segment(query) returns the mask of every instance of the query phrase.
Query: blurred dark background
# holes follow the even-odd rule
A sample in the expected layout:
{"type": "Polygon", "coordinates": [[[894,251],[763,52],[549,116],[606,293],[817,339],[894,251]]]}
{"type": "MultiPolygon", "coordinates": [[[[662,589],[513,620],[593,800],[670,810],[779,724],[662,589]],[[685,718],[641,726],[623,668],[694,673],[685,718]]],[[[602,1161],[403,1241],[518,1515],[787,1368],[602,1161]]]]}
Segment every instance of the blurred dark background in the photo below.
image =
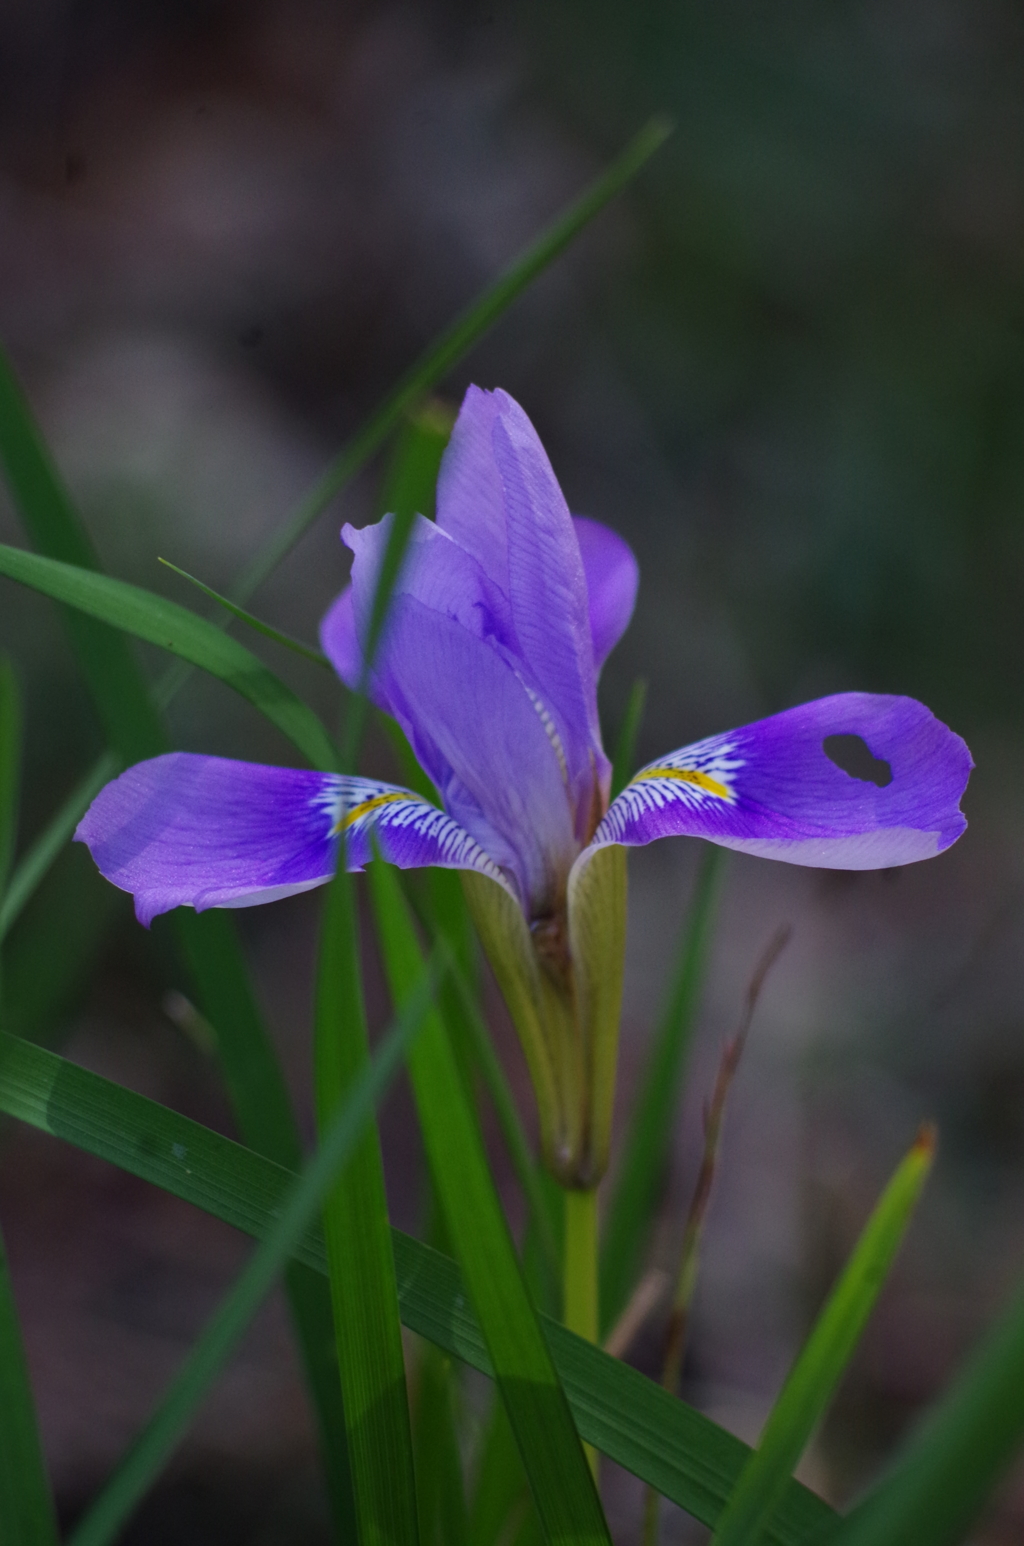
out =
{"type": "MultiPolygon", "coordinates": [[[[940,1163],[899,1265],[804,1474],[836,1502],[853,1495],[995,1313],[1024,1258],[1024,797],[1021,784],[1024,542],[1024,17],[1003,0],[812,4],[507,4],[5,0],[0,7],[0,331],[110,570],[193,604],[159,554],[223,589],[420,349],[655,111],[669,111],[678,129],[640,180],[521,301],[442,389],[454,404],[468,381],[510,389],[536,421],[573,508],[611,522],[635,545],[643,574],[637,617],[601,684],[610,735],[636,675],[650,681],[641,757],[826,692],[855,687],[915,694],[968,738],[976,758],[966,838],[942,860],[890,875],[843,876],[733,860],[658,1248],[672,1262],[698,1157],[699,1110],[758,952],[781,921],[795,937],[768,986],[729,1115],[687,1365],[687,1396],[751,1440],[819,1301],[888,1173],[925,1115],[940,1121],[940,1163]]],[[[49,1457],[69,1517],[130,1439],[245,1252],[229,1230],[47,1139],[7,1127],[0,1162],[0,1199],[49,1457]]],[[[230,1131],[214,1071],[168,1011],[180,982],[165,930],[144,935],[80,850],[63,858],[5,946],[4,1023],[230,1131]]],[[[270,1305],[135,1530],[147,1542],[323,1540],[312,1441],[281,1306],[270,1305]]],[[[100,734],[50,605],[4,583],[0,642],[15,657],[28,704],[22,842],[37,833],[100,747],[100,734]]],[[[682,841],[635,854],[622,1091],[627,1100],[665,984],[697,857],[682,841]]],[[[308,1112],[309,986],[318,904],[307,896],[241,918],[265,1005],[308,1112]]],[[[349,489],[260,594],[256,610],[308,640],[346,572],[337,527],[375,518],[380,465],[349,489]]],[[[171,712],[181,746],[286,761],[289,749],[219,685],[195,680],[171,712]]],[[[422,1194],[408,1104],[399,1092],[383,1122],[397,1222],[415,1228],[422,1194]]],[[[1024,1529],[1024,1490],[1007,1486],[977,1540],[1010,1543],[1024,1529]]],[[[618,1538],[638,1539],[640,1490],[618,1477],[608,1492],[618,1538]]],[[[330,717],[338,711],[328,679],[274,654],[273,663],[330,717]]],[[[653,1373],[661,1330],[655,1320],[633,1353],[653,1373]]],[[[0,494],[0,537],[24,540],[0,494]]],[[[701,1538],[672,1514],[666,1540],[701,1538]]]]}

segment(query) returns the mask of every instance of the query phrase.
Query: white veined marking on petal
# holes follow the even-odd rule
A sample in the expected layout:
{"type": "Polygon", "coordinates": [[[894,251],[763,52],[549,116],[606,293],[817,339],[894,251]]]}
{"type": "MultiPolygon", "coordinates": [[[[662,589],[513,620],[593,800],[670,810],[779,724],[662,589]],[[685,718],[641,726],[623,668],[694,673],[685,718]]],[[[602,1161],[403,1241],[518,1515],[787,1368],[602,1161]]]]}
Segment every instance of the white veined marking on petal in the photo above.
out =
{"type": "Polygon", "coordinates": [[[545,731],[557,757],[564,786],[568,787],[568,774],[567,761],[561,739],[551,714],[537,694],[523,681],[524,689],[530,701],[537,712],[545,731]]]}
{"type": "Polygon", "coordinates": [[[405,801],[407,797],[399,791],[388,791],[375,795],[344,811],[335,822],[332,831],[332,835],[351,828],[379,807],[398,801],[405,801]]]}
{"type": "Polygon", "coordinates": [[[367,780],[335,777],[314,795],[311,804],[328,812],[331,836],[337,836],[342,830],[354,835],[378,823],[381,829],[410,827],[416,835],[432,840],[437,844],[438,858],[451,861],[456,867],[470,867],[488,875],[507,888],[509,884],[500,868],[461,825],[445,812],[411,792],[367,780]]]}
{"type": "Polygon", "coordinates": [[[698,810],[720,802],[736,803],[735,774],[744,764],[744,759],[735,755],[736,745],[725,737],[715,737],[680,750],[641,770],[614,801],[594,838],[595,843],[620,840],[631,822],[639,820],[648,812],[679,802],[698,810]]]}

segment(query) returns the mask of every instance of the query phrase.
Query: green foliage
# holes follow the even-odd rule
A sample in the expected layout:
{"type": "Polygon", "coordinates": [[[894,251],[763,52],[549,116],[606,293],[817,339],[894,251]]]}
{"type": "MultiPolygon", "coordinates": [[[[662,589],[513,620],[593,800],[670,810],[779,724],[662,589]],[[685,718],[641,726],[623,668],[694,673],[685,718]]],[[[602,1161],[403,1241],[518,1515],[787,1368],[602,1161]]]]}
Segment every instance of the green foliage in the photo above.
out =
{"type": "Polygon", "coordinates": [[[458,1439],[457,1398],[457,1375],[450,1357],[428,1344],[423,1349],[418,1364],[414,1408],[414,1444],[419,1525],[421,1546],[468,1546],[468,1520],[458,1439]]]}
{"type": "MultiPolygon", "coordinates": [[[[535,1314],[487,1163],[482,1138],[442,1020],[433,1010],[409,1062],[418,1116],[437,1197],[486,1340],[488,1352],[547,1541],[608,1543],[607,1527],[566,1399],[535,1314]]],[[[377,860],[370,868],[377,926],[392,994],[398,1004],[407,1001],[422,976],[423,966],[413,920],[393,869],[377,860]]]]}
{"type": "Polygon", "coordinates": [[[355,1149],[378,1103],[423,1023],[432,985],[427,979],[421,992],[411,998],[374,1060],[360,1072],[322,1134],[320,1148],[300,1177],[292,1181],[282,1201],[281,1211],[190,1354],[160,1406],[71,1537],[70,1546],[109,1546],[136,1502],[162,1466],[304,1232],[308,1228],[338,1172],[355,1149]]]}
{"type": "Polygon", "coordinates": [[[1024,1289],[1018,1289],[1005,1312],[938,1405],[927,1414],[881,1482],[863,1500],[840,1527],[823,1531],[818,1539],[832,1546],[900,1546],[912,1540],[914,1546],[953,1546],[965,1540],[995,1486],[1017,1452],[1024,1437],[1024,1289]]]}
{"type": "MultiPolygon", "coordinates": [[[[212,1023],[240,1130],[252,1146],[285,1166],[299,1168],[302,1150],[279,1064],[261,1021],[232,923],[223,913],[199,917],[183,910],[176,919],[177,933],[208,1018],[212,1023]]],[[[117,592],[119,584],[91,571],[96,562],[90,539],[50,459],[5,357],[0,350],[0,447],[22,518],[35,541],[55,560],[69,559],[81,569],[55,563],[69,581],[91,594],[117,592]]],[[[160,753],[167,747],[160,716],[124,635],[111,627],[101,611],[65,612],[77,660],[113,747],[123,760],[160,753]]],[[[286,1288],[320,1432],[327,1485],[339,1536],[349,1533],[353,1514],[338,1371],[329,1355],[330,1306],[322,1284],[303,1267],[288,1266],[286,1288]]],[[[29,928],[16,959],[28,990],[15,999],[23,1018],[26,1002],[36,1001],[30,1028],[37,1031],[77,986],[81,971],[102,938],[104,917],[112,907],[108,887],[101,887],[101,900],[94,908],[71,907],[64,936],[52,937],[53,911],[29,928]]],[[[235,643],[179,607],[171,615],[156,605],[155,612],[173,635],[177,624],[202,653],[203,642],[222,663],[245,656],[256,669],[250,680],[266,712],[281,686],[235,643]]],[[[333,748],[315,717],[284,688],[285,718],[304,732],[313,753],[333,762],[333,748]]],[[[55,846],[51,829],[28,857],[33,881],[45,873],[44,862],[55,846]]],[[[143,591],[127,602],[130,611],[154,615],[143,591]]],[[[46,566],[51,559],[21,552],[21,560],[46,566]]],[[[58,829],[66,820],[75,795],[57,818],[58,829]]],[[[20,900],[31,893],[19,870],[20,900]]],[[[68,892],[60,890],[61,907],[67,910],[68,892]]]]}
{"type": "MultiPolygon", "coordinates": [[[[35,1410],[3,1239],[0,1234],[0,1511],[4,1540],[12,1546],[57,1546],[56,1518],[37,1427],[35,1410]]],[[[17,683],[10,661],[0,657],[0,897],[2,901],[16,836],[21,752],[21,709],[17,683]]]]}
{"type": "Polygon", "coordinates": [[[20,695],[13,667],[8,657],[0,657],[0,900],[5,896],[14,851],[17,827],[22,735],[20,695]]]}
{"type": "Polygon", "coordinates": [[[635,750],[646,701],[648,685],[645,679],[639,678],[632,685],[613,753],[611,787],[611,799],[615,798],[630,780],[635,769],[635,750]]]}
{"type": "MultiPolygon", "coordinates": [[[[252,1235],[263,1238],[276,1220],[293,1173],[200,1124],[39,1047],[0,1032],[0,1110],[157,1185],[252,1235]]],[[[751,1451],[742,1442],[644,1376],[541,1315],[542,1328],[581,1437],[706,1524],[714,1525],[751,1451]]],[[[400,1311],[405,1325],[473,1368],[493,1378],[491,1357],[456,1264],[424,1244],[392,1230],[400,1311]]],[[[808,1540],[834,1517],[825,1504],[805,1488],[791,1481],[769,1525],[768,1540],[787,1546],[808,1540]]],[[[311,1228],[297,1241],[295,1257],[323,1275],[328,1271],[321,1231],[311,1228]]]]}
{"type": "Polygon", "coordinates": [[[5,1546],[57,1546],[58,1537],[56,1517],[40,1443],[31,1391],[3,1239],[0,1237],[0,1424],[0,1510],[5,1546]]]}
{"type": "MultiPolygon", "coordinates": [[[[158,646],[219,678],[254,705],[266,718],[286,735],[315,768],[335,767],[337,754],[319,719],[295,694],[242,645],[211,623],[177,604],[142,589],[113,578],[0,544],[0,573],[39,591],[88,616],[158,646]]],[[[138,752],[128,752],[124,734],[115,741],[126,760],[154,753],[155,746],[163,750],[163,735],[156,722],[153,726],[135,728],[134,737],[142,744],[138,752]]],[[[108,702],[110,684],[99,701],[108,702]]]]}
{"type": "MultiPolygon", "coordinates": [[[[368,1127],[326,1200],[324,1216],[337,1352],[345,1403],[345,1417],[359,1539],[367,1545],[416,1546],[417,1510],[412,1446],[396,1285],[379,1140],[376,1129],[368,1127]]],[[[352,880],[341,865],[330,887],[322,925],[317,992],[315,1041],[317,1117],[323,1133],[370,1063],[359,975],[352,880]]]]}
{"type": "Polygon", "coordinates": [[[924,1128],[891,1180],[860,1237],[850,1259],[832,1291],[790,1373],[764,1427],[757,1449],[745,1468],[715,1533],[714,1546],[754,1546],[812,1433],[821,1418],[852,1355],[908,1227],[934,1159],[935,1139],[933,1130],[924,1128]]]}

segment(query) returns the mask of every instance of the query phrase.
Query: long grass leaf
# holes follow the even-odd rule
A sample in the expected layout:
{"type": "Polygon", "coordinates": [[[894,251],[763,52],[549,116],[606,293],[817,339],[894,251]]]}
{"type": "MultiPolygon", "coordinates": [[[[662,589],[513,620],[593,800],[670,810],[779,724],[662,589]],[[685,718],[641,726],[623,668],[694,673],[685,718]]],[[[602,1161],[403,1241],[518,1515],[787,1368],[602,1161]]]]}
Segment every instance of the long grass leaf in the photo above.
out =
{"type": "MultiPolygon", "coordinates": [[[[3,1540],[13,1546],[57,1546],[57,1531],[53,1502],[40,1444],[34,1404],[3,1238],[0,1234],[0,1519],[3,1523],[3,1540]]],[[[7,657],[0,657],[0,897],[2,901],[16,835],[22,734],[20,696],[13,668],[7,657]]]]}
{"type": "Polygon", "coordinates": [[[925,1127],[896,1171],[866,1225],[847,1264],[829,1296],[770,1413],[755,1452],[745,1468],[714,1536],[714,1546],[755,1546],[777,1500],[827,1406],[848,1363],[891,1268],[931,1168],[935,1151],[935,1130],[925,1127]]]}
{"type": "Polygon", "coordinates": [[[657,117],[646,124],[600,177],[514,260],[439,337],[401,379],[372,416],[349,441],[279,531],[242,575],[234,599],[247,600],[346,484],[383,445],[411,407],[444,378],[528,286],[570,245],[579,233],[633,179],[672,131],[669,121],[657,117]]]}
{"type": "Polygon", "coordinates": [[[557,1290],[560,1282],[560,1258],[554,1214],[507,1079],[485,1023],[470,979],[476,965],[477,945],[463,890],[456,872],[437,868],[427,871],[426,886],[412,894],[412,904],[434,939],[443,939],[452,957],[439,998],[442,1014],[467,1075],[479,1074],[496,1116],[504,1144],[527,1204],[550,1289],[557,1290]]]}
{"type": "Polygon", "coordinates": [[[325,655],[258,618],[193,575],[166,559],[158,558],[159,563],[188,582],[232,616],[263,636],[323,668],[331,670],[330,663],[325,655]]]}
{"type": "Polygon", "coordinates": [[[20,695],[12,663],[7,656],[0,656],[0,904],[4,899],[15,846],[17,826],[22,746],[22,721],[20,695]]]}
{"type": "MultiPolygon", "coordinates": [[[[546,1541],[609,1543],[607,1527],[571,1414],[529,1295],[487,1163],[479,1128],[440,1016],[432,1010],[409,1064],[419,1119],[435,1189],[487,1343],[496,1379],[521,1455],[546,1541]]],[[[378,861],[369,870],[378,932],[393,998],[401,1005],[415,993],[424,968],[413,920],[394,869],[378,861]]]]}
{"type": "MultiPolygon", "coordinates": [[[[281,1068],[252,991],[234,920],[227,911],[212,909],[202,914],[180,908],[172,918],[179,946],[196,987],[196,994],[215,1036],[216,1052],[234,1115],[246,1144],[288,1170],[297,1171],[303,1162],[302,1146],[281,1068]]],[[[285,1269],[285,1284],[297,1341],[318,1424],[323,1467],[338,1543],[343,1543],[356,1527],[341,1382],[334,1352],[331,1304],[325,1284],[306,1266],[294,1261],[285,1269]]]]}
{"type": "MultiPolygon", "coordinates": [[[[143,1178],[251,1235],[264,1237],[276,1219],[293,1173],[204,1126],[31,1043],[0,1033],[0,1111],[143,1178]]],[[[703,1522],[714,1526],[751,1452],[746,1445],[639,1373],[542,1316],[541,1323],[582,1437],[703,1522]]],[[[490,1357],[456,1263],[394,1229],[392,1237],[403,1323],[480,1372],[494,1377],[490,1357]]],[[[768,1539],[779,1546],[799,1546],[836,1516],[809,1490],[791,1481],[769,1524],[768,1539]]],[[[311,1227],[296,1244],[295,1257],[323,1275],[328,1271],[321,1230],[311,1227]]]]}
{"type": "Polygon", "coordinates": [[[57,1546],[58,1539],[56,1515],[40,1442],[35,1410],[3,1240],[0,1235],[0,1527],[4,1546],[57,1546]]]}
{"type": "Polygon", "coordinates": [[[611,790],[611,799],[615,798],[623,789],[635,770],[635,749],[647,697],[648,685],[645,679],[637,677],[632,686],[613,752],[611,790]]]}
{"type": "Polygon", "coordinates": [[[372,1113],[424,1023],[433,985],[427,979],[419,992],[410,999],[373,1061],[359,1075],[323,1133],[319,1149],[300,1177],[291,1183],[280,1214],[189,1355],[160,1406],[90,1510],[72,1534],[69,1546],[109,1546],[129,1513],[166,1460],[320,1206],[335,1177],[358,1144],[372,1113]]]}
{"type": "MultiPolygon", "coordinates": [[[[346,1168],[325,1200],[324,1217],[337,1349],[344,1394],[349,1453],[360,1541],[366,1546],[403,1546],[418,1539],[418,1525],[413,1456],[396,1283],[379,1138],[372,1124],[364,1132],[346,1168]]],[[[316,1087],[319,1124],[325,1128],[369,1063],[366,1025],[359,979],[352,879],[341,864],[331,885],[322,923],[316,1010],[316,1087]]]]}
{"type": "Polygon", "coordinates": [[[517,1517],[535,1511],[520,1457],[501,1397],[494,1400],[488,1422],[478,1448],[477,1471],[470,1507],[469,1532],[471,1546],[493,1546],[507,1538],[510,1522],[514,1523],[517,1517]]]}
{"type": "Polygon", "coordinates": [[[425,1344],[418,1362],[413,1425],[419,1528],[421,1546],[468,1546],[468,1518],[458,1437],[455,1385],[451,1358],[431,1344],[425,1344]]]}
{"type": "MultiPolygon", "coordinates": [[[[336,752],[326,731],[311,709],[242,645],[207,620],[160,596],[106,575],[0,544],[0,574],[37,590],[70,607],[164,649],[210,672],[244,697],[289,738],[316,768],[330,768],[336,765],[336,752]]],[[[141,755],[151,755],[150,741],[141,755]]],[[[123,745],[118,745],[123,755],[129,755],[123,745]]]]}
{"type": "Polygon", "coordinates": [[[706,972],[717,902],[725,862],[723,849],[709,843],[703,850],[689,912],[682,932],[676,971],[630,1117],[623,1151],[614,1179],[602,1243],[600,1301],[604,1333],[616,1321],[626,1303],[637,1276],[645,1243],[650,1233],[662,1178],[668,1161],[689,1046],[706,972]]]}
{"type": "Polygon", "coordinates": [[[956,1546],[965,1540],[995,1487],[1024,1442],[1024,1291],[1022,1287],[942,1399],[925,1417],[883,1479],[837,1528],[823,1527],[811,1540],[835,1546],[956,1546]]]}

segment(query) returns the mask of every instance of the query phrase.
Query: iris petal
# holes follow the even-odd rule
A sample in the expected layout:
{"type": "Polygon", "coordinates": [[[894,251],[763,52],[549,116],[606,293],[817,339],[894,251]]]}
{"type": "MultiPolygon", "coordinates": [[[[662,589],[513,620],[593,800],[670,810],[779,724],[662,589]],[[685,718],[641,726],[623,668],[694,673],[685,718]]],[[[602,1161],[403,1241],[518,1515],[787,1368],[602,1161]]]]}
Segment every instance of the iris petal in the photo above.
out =
{"type": "Polygon", "coordinates": [[[348,585],[337,597],[321,621],[319,632],[321,647],[341,679],[354,692],[360,685],[363,657],[356,630],[352,586],[348,585]]]}
{"type": "Polygon", "coordinates": [[[504,655],[456,621],[406,595],[394,601],[389,624],[387,653],[379,668],[381,690],[449,810],[500,866],[516,875],[526,910],[547,910],[567,874],[576,850],[560,748],[554,728],[504,655]]]}
{"type": "Polygon", "coordinates": [[[573,781],[590,773],[590,753],[600,749],[595,676],[586,580],[576,532],[568,507],[534,428],[521,408],[503,393],[496,393],[503,406],[492,433],[493,449],[504,490],[511,616],[519,652],[541,697],[560,722],[573,781]]]}
{"type": "Polygon", "coordinates": [[[100,871],[115,885],[134,894],[137,918],[147,926],[156,915],[183,904],[197,908],[250,906],[308,890],[329,881],[334,872],[339,831],[345,830],[348,869],[360,870],[372,856],[374,838],[384,858],[404,869],[429,865],[476,869],[508,887],[500,871],[456,821],[408,790],[370,780],[260,765],[176,752],[133,766],[100,792],[74,834],[89,847],[100,871]]]}
{"type": "Polygon", "coordinates": [[[493,431],[505,394],[491,393],[471,384],[467,391],[440,466],[436,497],[436,524],[474,556],[490,579],[507,595],[508,591],[508,564],[503,483],[493,453],[493,431]]]}
{"type": "Polygon", "coordinates": [[[593,838],[595,848],[607,843],[635,845],[673,834],[699,836],[741,851],[813,867],[868,869],[905,864],[933,856],[952,844],[967,826],[958,806],[973,764],[965,743],[913,698],[853,693],[819,700],[671,753],[638,773],[612,805],[593,838]],[[827,754],[824,742],[833,735],[862,738],[873,758],[889,764],[892,779],[884,784],[845,771],[827,754]]]}
{"type": "Polygon", "coordinates": [[[579,544],[587,585],[590,628],[595,671],[599,671],[608,655],[624,633],[632,617],[639,583],[639,570],[635,556],[626,541],[609,527],[590,518],[575,516],[573,522],[579,544]]]}

